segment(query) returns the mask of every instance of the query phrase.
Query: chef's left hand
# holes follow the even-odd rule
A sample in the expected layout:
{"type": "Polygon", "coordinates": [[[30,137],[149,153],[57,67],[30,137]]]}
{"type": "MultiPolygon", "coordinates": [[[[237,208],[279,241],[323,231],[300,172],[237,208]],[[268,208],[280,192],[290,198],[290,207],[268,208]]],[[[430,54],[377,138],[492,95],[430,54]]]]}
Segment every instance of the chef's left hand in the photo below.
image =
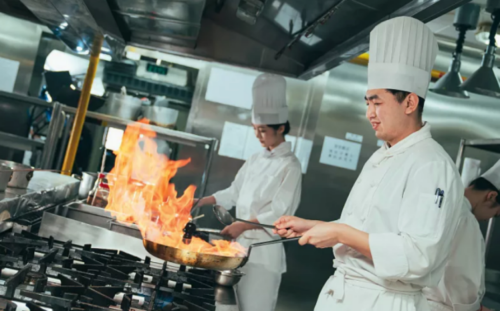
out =
{"type": "Polygon", "coordinates": [[[241,222],[235,222],[230,225],[225,227],[221,232],[222,235],[226,235],[231,237],[234,239],[238,238],[243,232],[247,230],[247,226],[245,223],[241,222]]]}
{"type": "Polygon", "coordinates": [[[339,243],[340,243],[340,236],[345,225],[331,222],[325,222],[316,225],[309,230],[304,233],[299,241],[300,245],[310,244],[318,248],[325,248],[332,247],[339,243]]]}

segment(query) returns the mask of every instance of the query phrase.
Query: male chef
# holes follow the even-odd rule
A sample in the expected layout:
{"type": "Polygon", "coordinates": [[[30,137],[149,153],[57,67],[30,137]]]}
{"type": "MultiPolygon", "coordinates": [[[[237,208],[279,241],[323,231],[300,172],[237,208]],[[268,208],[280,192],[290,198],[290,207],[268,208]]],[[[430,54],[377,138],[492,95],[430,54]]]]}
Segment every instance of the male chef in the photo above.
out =
{"type": "Polygon", "coordinates": [[[300,245],[311,244],[319,248],[333,247],[335,274],[327,281],[319,295],[315,311],[326,311],[381,310],[386,311],[425,311],[430,310],[421,288],[437,285],[442,276],[456,228],[460,205],[463,200],[464,188],[454,163],[440,145],[432,139],[430,125],[422,122],[422,113],[433,66],[438,50],[437,42],[432,32],[420,21],[407,17],[398,17],[379,24],[370,34],[370,61],[368,67],[368,90],[365,97],[367,108],[366,115],[378,138],[386,142],[366,163],[351,192],[345,205],[340,219],[334,222],[320,222],[285,216],[276,221],[277,233],[284,237],[301,236],[300,245]]]}
{"type": "Polygon", "coordinates": [[[500,161],[498,161],[494,166],[479,178],[471,182],[465,191],[465,198],[459,218],[458,228],[451,247],[451,251],[445,269],[444,275],[437,286],[432,288],[425,288],[423,292],[429,303],[429,307],[433,311],[447,310],[454,311],[468,311],[487,310],[481,307],[481,301],[485,291],[484,275],[485,261],[485,249],[484,240],[477,221],[487,220],[500,215],[500,161]]]}

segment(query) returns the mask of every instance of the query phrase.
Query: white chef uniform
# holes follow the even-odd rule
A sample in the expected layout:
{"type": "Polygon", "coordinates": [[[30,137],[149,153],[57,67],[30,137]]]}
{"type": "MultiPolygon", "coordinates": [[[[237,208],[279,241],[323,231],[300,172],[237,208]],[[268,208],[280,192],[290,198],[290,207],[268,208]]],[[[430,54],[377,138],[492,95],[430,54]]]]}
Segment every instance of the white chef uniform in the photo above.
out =
{"type": "Polygon", "coordinates": [[[429,303],[430,310],[435,311],[478,311],[485,292],[484,274],[485,264],[485,243],[477,220],[472,212],[472,206],[466,197],[460,207],[460,213],[458,227],[452,245],[450,254],[445,269],[444,276],[436,287],[428,288],[424,288],[423,292],[429,303]]]}
{"type": "MultiPolygon", "coordinates": [[[[367,161],[351,192],[338,222],[344,223],[369,234],[369,244],[373,261],[346,245],[339,244],[334,247],[334,265],[336,272],[325,284],[319,296],[315,311],[325,311],[381,310],[386,311],[428,311],[428,304],[422,293],[422,287],[437,285],[442,276],[457,224],[459,212],[456,207],[462,205],[464,189],[458,172],[452,160],[440,145],[431,138],[430,125],[425,124],[422,128],[391,147],[384,145],[367,161]],[[436,192],[438,188],[444,192],[442,203],[436,200],[436,192]]],[[[368,72],[368,89],[394,89],[412,92],[425,99],[430,78],[430,74],[437,51],[437,43],[431,31],[419,21],[406,17],[399,17],[380,24],[372,32],[370,38],[370,60],[368,72]]]]}
{"type": "MultiPolygon", "coordinates": [[[[253,155],[244,164],[237,174],[235,179],[230,187],[214,194],[217,204],[230,208],[236,205],[236,217],[247,220],[255,218],[262,224],[272,224],[280,217],[284,215],[293,215],[297,209],[300,201],[302,175],[300,162],[292,152],[290,142],[283,142],[271,151],[264,150],[253,155]]],[[[271,311],[275,309],[282,273],[286,272],[286,262],[284,249],[282,244],[253,248],[248,262],[241,270],[246,273],[238,285],[238,298],[241,311],[271,311]]],[[[281,124],[287,122],[286,93],[286,86],[284,78],[267,74],[263,74],[256,79],[253,90],[254,103],[252,117],[254,124],[281,124]]],[[[246,231],[236,240],[247,248],[251,244],[280,238],[268,230],[259,229],[246,231]]]]}
{"type": "MultiPolygon", "coordinates": [[[[469,200],[465,199],[462,208],[457,231],[452,246],[451,252],[446,266],[444,275],[437,287],[429,288],[425,288],[423,292],[429,302],[430,309],[434,311],[444,310],[463,311],[476,311],[480,309],[480,304],[485,292],[485,282],[484,278],[485,260],[485,243],[477,220],[471,211],[472,207],[469,200]]],[[[500,189],[500,160],[493,167],[481,176],[490,182],[498,189],[500,189]]]]}

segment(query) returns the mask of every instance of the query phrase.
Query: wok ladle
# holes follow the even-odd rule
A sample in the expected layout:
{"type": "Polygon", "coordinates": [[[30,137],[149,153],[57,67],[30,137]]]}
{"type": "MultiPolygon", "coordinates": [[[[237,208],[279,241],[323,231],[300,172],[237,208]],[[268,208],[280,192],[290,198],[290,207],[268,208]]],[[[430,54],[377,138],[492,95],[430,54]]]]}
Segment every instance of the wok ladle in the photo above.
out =
{"type": "Polygon", "coordinates": [[[234,218],[224,207],[216,205],[214,205],[213,210],[213,211],[216,217],[222,224],[227,226],[230,225],[235,222],[238,221],[266,228],[272,229],[276,229],[276,227],[272,225],[270,225],[262,224],[245,220],[237,218],[234,218]]]}

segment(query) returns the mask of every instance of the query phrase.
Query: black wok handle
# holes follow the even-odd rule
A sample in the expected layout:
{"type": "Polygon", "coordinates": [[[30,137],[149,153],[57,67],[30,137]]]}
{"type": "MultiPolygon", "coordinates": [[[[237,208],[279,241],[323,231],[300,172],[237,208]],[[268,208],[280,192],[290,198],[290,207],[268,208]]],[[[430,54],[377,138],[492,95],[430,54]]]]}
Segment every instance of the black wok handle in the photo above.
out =
{"type": "Polygon", "coordinates": [[[302,237],[295,237],[293,238],[288,238],[276,240],[263,242],[251,244],[250,246],[251,248],[256,247],[269,245],[283,243],[288,242],[297,241],[302,237]]]}

